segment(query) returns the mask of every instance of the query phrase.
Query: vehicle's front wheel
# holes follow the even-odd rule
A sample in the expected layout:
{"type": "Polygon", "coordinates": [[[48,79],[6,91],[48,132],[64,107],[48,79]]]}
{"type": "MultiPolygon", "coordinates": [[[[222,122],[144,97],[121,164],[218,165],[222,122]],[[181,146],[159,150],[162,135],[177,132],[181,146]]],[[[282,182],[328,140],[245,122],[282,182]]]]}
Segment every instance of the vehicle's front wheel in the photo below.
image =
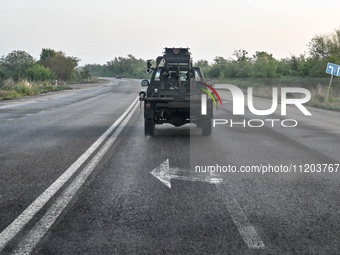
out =
{"type": "Polygon", "coordinates": [[[210,119],[204,119],[202,122],[202,135],[205,136],[210,136],[212,132],[212,120],[210,119]]]}
{"type": "Polygon", "coordinates": [[[153,136],[154,134],[155,124],[153,119],[145,119],[145,123],[144,127],[145,131],[145,136],[153,136]]]}

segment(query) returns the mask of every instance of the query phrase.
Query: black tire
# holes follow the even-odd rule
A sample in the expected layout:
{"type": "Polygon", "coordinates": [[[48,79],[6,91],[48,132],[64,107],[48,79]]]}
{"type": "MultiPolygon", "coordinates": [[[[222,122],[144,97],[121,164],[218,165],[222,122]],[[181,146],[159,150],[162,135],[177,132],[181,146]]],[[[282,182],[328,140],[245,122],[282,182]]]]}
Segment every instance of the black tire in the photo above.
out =
{"type": "Polygon", "coordinates": [[[212,132],[212,120],[210,119],[204,119],[202,122],[202,135],[205,136],[210,136],[212,132]]]}
{"type": "Polygon", "coordinates": [[[153,136],[154,134],[155,124],[153,119],[145,119],[145,123],[144,127],[145,131],[145,136],[153,136]]]}

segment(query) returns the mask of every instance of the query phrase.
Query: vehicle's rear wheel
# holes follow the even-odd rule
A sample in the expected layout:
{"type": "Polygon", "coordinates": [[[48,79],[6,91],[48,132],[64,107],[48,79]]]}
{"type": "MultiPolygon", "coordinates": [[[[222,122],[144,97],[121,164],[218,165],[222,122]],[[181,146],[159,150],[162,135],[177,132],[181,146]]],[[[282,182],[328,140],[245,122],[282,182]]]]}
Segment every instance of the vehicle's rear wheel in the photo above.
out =
{"type": "Polygon", "coordinates": [[[153,119],[145,119],[145,126],[144,124],[145,132],[145,136],[153,136],[154,134],[155,124],[153,119]]]}
{"type": "Polygon", "coordinates": [[[202,122],[202,135],[205,136],[210,136],[212,132],[212,120],[210,119],[204,119],[202,122]]]}

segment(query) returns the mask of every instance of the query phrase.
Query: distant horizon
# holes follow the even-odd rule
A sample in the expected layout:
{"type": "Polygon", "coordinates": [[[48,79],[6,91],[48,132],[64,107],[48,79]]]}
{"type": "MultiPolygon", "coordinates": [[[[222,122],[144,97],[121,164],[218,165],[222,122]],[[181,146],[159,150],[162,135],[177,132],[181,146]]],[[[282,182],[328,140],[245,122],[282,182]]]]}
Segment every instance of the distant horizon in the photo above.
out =
{"type": "Polygon", "coordinates": [[[308,4],[292,0],[277,3],[269,0],[261,0],[257,1],[241,0],[237,2],[212,0],[207,4],[203,0],[187,1],[174,0],[170,3],[153,0],[144,1],[128,0],[117,0],[113,1],[99,0],[95,2],[56,0],[47,1],[39,0],[26,1],[22,0],[12,1],[0,0],[0,25],[1,37],[6,39],[0,40],[0,56],[6,55],[14,50],[24,50],[38,60],[42,48],[50,48],[81,59],[78,65],[95,64],[103,65],[117,57],[126,57],[130,54],[139,59],[153,59],[162,54],[164,47],[190,47],[194,61],[206,60],[211,64],[215,57],[232,58],[233,50],[245,49],[251,57],[257,51],[264,51],[272,54],[275,59],[279,60],[293,55],[297,56],[308,52],[308,44],[314,36],[332,34],[340,25],[339,17],[340,1],[331,0],[326,3],[314,0],[309,1],[308,4]]]}

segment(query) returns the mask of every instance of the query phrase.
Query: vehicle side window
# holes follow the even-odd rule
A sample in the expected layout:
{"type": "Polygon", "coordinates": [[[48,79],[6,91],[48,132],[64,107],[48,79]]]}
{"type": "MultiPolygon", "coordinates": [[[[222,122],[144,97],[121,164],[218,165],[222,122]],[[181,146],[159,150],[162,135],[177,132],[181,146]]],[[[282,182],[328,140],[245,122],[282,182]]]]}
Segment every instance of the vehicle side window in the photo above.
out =
{"type": "Polygon", "coordinates": [[[155,80],[156,81],[160,81],[160,77],[161,69],[158,69],[155,75],[154,81],[155,80]]]}
{"type": "Polygon", "coordinates": [[[201,76],[198,70],[194,70],[195,72],[195,80],[197,81],[201,81],[201,76]]]}

